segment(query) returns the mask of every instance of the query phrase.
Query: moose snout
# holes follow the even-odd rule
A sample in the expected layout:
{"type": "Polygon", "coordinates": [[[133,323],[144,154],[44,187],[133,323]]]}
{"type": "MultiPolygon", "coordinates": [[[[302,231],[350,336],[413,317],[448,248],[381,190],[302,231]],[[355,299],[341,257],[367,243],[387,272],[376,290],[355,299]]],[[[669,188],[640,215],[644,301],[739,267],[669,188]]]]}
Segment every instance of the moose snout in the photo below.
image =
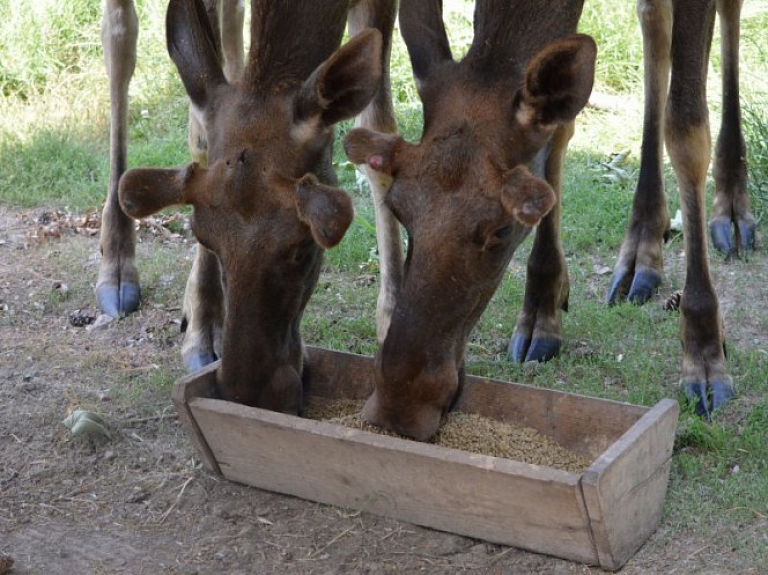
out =
{"type": "Polygon", "coordinates": [[[451,407],[459,387],[459,372],[454,365],[444,364],[436,369],[431,367],[421,368],[416,376],[412,378],[387,374],[387,369],[377,369],[375,390],[365,403],[362,412],[363,419],[377,426],[385,428],[407,437],[426,442],[436,433],[443,416],[451,407]]]}

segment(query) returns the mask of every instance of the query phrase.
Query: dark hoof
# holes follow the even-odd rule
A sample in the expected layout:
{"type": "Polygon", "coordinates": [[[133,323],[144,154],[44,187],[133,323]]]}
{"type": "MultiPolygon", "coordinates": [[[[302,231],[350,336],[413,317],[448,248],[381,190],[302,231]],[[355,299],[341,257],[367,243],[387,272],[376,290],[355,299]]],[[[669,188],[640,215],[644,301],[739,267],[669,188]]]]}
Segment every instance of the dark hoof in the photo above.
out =
{"type": "Polygon", "coordinates": [[[615,305],[622,298],[626,296],[629,280],[631,279],[626,269],[622,270],[615,270],[613,275],[611,284],[606,299],[606,304],[611,305],[615,305]]]}
{"type": "Polygon", "coordinates": [[[684,387],[684,391],[687,398],[691,401],[695,403],[695,413],[701,417],[708,419],[710,416],[709,403],[708,401],[706,384],[702,383],[687,383],[684,387]]]}
{"type": "Polygon", "coordinates": [[[534,361],[543,362],[551,359],[558,355],[561,347],[561,342],[559,339],[549,338],[545,339],[539,338],[530,339],[516,333],[511,339],[508,349],[508,357],[513,361],[519,363],[534,361]]]}
{"type": "Polygon", "coordinates": [[[661,278],[659,274],[645,271],[640,271],[635,274],[634,278],[627,297],[628,301],[639,305],[643,305],[653,297],[661,283],[661,278]]]}
{"type": "Polygon", "coordinates": [[[739,227],[742,253],[745,254],[755,249],[755,224],[742,223],[739,227]]]}
{"type": "Polygon", "coordinates": [[[139,308],[140,300],[140,285],[133,283],[128,283],[117,285],[106,285],[98,286],[96,290],[97,303],[102,313],[110,316],[116,318],[127,315],[134,312],[139,308]]]}
{"type": "Polygon", "coordinates": [[[695,410],[696,414],[708,420],[714,412],[723,408],[734,395],[733,387],[731,383],[726,381],[716,381],[708,385],[705,383],[687,383],[684,387],[685,394],[689,400],[695,402],[695,410]]]}
{"type": "Polygon", "coordinates": [[[218,360],[217,354],[205,353],[198,354],[192,354],[189,356],[183,358],[184,365],[189,373],[196,371],[218,360]]]}
{"type": "Polygon", "coordinates": [[[734,395],[734,390],[732,384],[729,382],[724,382],[716,381],[711,384],[711,393],[712,411],[716,411],[722,409],[734,395]]]}
{"type": "Polygon", "coordinates": [[[556,339],[534,339],[531,344],[526,355],[525,361],[535,361],[542,362],[550,360],[559,354],[561,345],[561,341],[556,339]]]}
{"type": "MultiPolygon", "coordinates": [[[[736,246],[734,245],[733,228],[731,221],[727,219],[722,218],[711,221],[709,226],[710,234],[714,247],[720,252],[729,257],[736,256],[736,246]]],[[[746,255],[749,252],[755,249],[755,225],[751,218],[740,219],[736,227],[738,231],[739,249],[742,255],[746,255]]]]}
{"type": "Polygon", "coordinates": [[[711,222],[709,226],[710,234],[714,247],[720,252],[730,257],[734,252],[734,248],[732,236],[732,229],[730,220],[724,219],[718,219],[711,222]]]}
{"type": "Polygon", "coordinates": [[[508,348],[508,356],[510,360],[516,363],[523,363],[525,360],[526,354],[531,342],[531,339],[523,335],[515,333],[511,339],[508,348]]]}

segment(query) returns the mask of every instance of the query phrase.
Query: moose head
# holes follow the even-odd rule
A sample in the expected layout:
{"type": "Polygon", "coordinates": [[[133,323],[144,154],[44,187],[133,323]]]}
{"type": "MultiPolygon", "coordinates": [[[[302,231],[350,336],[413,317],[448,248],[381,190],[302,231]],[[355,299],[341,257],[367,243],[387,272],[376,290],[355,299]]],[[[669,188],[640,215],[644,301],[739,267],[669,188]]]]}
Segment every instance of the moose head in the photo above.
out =
{"type": "Polygon", "coordinates": [[[125,173],[120,182],[120,203],[126,213],[138,219],[171,205],[193,206],[192,229],[201,246],[216,255],[222,272],[199,280],[222,283],[226,308],[222,336],[222,362],[217,374],[218,391],[223,399],[295,414],[301,409],[304,348],[299,331],[300,320],[318,278],[324,249],[338,245],[354,216],[350,198],[337,186],[330,159],[334,124],[363,110],[376,92],[382,73],[380,32],[371,29],[361,33],[339,49],[346,19],[347,2],[328,0],[306,3],[295,0],[275,2],[255,0],[252,5],[251,47],[242,80],[232,83],[226,81],[204,8],[199,0],[170,0],[167,16],[167,46],[193,105],[203,120],[207,141],[207,166],[196,162],[179,169],[133,169],[125,173]]]}
{"type": "Polygon", "coordinates": [[[568,132],[576,115],[587,102],[593,83],[596,45],[588,36],[572,34],[582,6],[573,21],[559,22],[565,16],[547,8],[532,10],[527,2],[483,3],[475,11],[475,39],[468,53],[459,63],[453,60],[437,2],[402,1],[399,24],[409,50],[424,113],[424,125],[420,143],[411,144],[396,136],[359,128],[349,133],[344,146],[350,159],[393,179],[385,202],[406,229],[408,242],[404,273],[387,333],[375,360],[375,390],[364,406],[363,417],[372,423],[424,441],[434,434],[444,413],[451,407],[463,378],[465,345],[470,333],[499,284],[515,249],[557,202],[557,194],[545,174],[551,143],[559,130],[568,132]]]}

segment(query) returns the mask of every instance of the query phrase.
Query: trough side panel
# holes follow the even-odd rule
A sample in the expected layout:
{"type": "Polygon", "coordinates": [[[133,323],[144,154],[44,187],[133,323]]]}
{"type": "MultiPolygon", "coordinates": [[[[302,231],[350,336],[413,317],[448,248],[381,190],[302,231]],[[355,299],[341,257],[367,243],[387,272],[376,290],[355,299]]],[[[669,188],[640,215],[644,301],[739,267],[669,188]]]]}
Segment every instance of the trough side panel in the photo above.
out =
{"type": "Polygon", "coordinates": [[[218,401],[195,400],[190,407],[226,478],[241,483],[314,501],[370,512],[429,527],[595,565],[598,560],[580,499],[579,475],[383,436],[330,424],[248,408],[218,401]]]}
{"type": "Polygon", "coordinates": [[[595,459],[624,434],[648,409],[643,407],[607,400],[593,398],[529,386],[476,377],[468,377],[455,409],[466,412],[475,413],[513,424],[531,427],[552,438],[561,445],[591,459],[595,459]]]}
{"type": "Polygon", "coordinates": [[[668,482],[675,431],[679,412],[678,402],[670,399],[661,401],[642,418],[618,441],[585,472],[582,478],[582,488],[601,566],[613,570],[620,569],[641,546],[660,523],[668,482]]]}
{"type": "Polygon", "coordinates": [[[307,346],[307,375],[304,388],[306,394],[333,399],[338,398],[363,400],[368,398],[374,387],[373,361],[370,357],[354,354],[307,346]]]}
{"type": "Polygon", "coordinates": [[[221,362],[217,361],[179,379],[174,385],[172,393],[172,400],[177,410],[180,423],[185,431],[193,447],[205,469],[216,474],[221,474],[218,464],[190,409],[189,402],[195,398],[205,398],[212,397],[215,392],[215,386],[216,370],[221,362]]]}

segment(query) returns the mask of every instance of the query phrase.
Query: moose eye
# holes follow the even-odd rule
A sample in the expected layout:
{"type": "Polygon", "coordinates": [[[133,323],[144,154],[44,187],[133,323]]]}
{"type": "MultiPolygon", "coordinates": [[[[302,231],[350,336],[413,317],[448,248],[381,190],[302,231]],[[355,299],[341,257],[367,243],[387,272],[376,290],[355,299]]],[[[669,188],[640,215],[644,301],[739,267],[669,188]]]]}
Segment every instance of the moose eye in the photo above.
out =
{"type": "Polygon", "coordinates": [[[505,239],[505,238],[509,237],[512,232],[512,225],[507,225],[496,229],[493,233],[493,235],[496,239],[501,240],[505,239]]]}
{"type": "Polygon", "coordinates": [[[483,250],[492,250],[507,244],[508,240],[513,234],[515,227],[512,225],[504,225],[496,228],[490,228],[487,226],[480,226],[476,231],[474,241],[483,250]]]}

